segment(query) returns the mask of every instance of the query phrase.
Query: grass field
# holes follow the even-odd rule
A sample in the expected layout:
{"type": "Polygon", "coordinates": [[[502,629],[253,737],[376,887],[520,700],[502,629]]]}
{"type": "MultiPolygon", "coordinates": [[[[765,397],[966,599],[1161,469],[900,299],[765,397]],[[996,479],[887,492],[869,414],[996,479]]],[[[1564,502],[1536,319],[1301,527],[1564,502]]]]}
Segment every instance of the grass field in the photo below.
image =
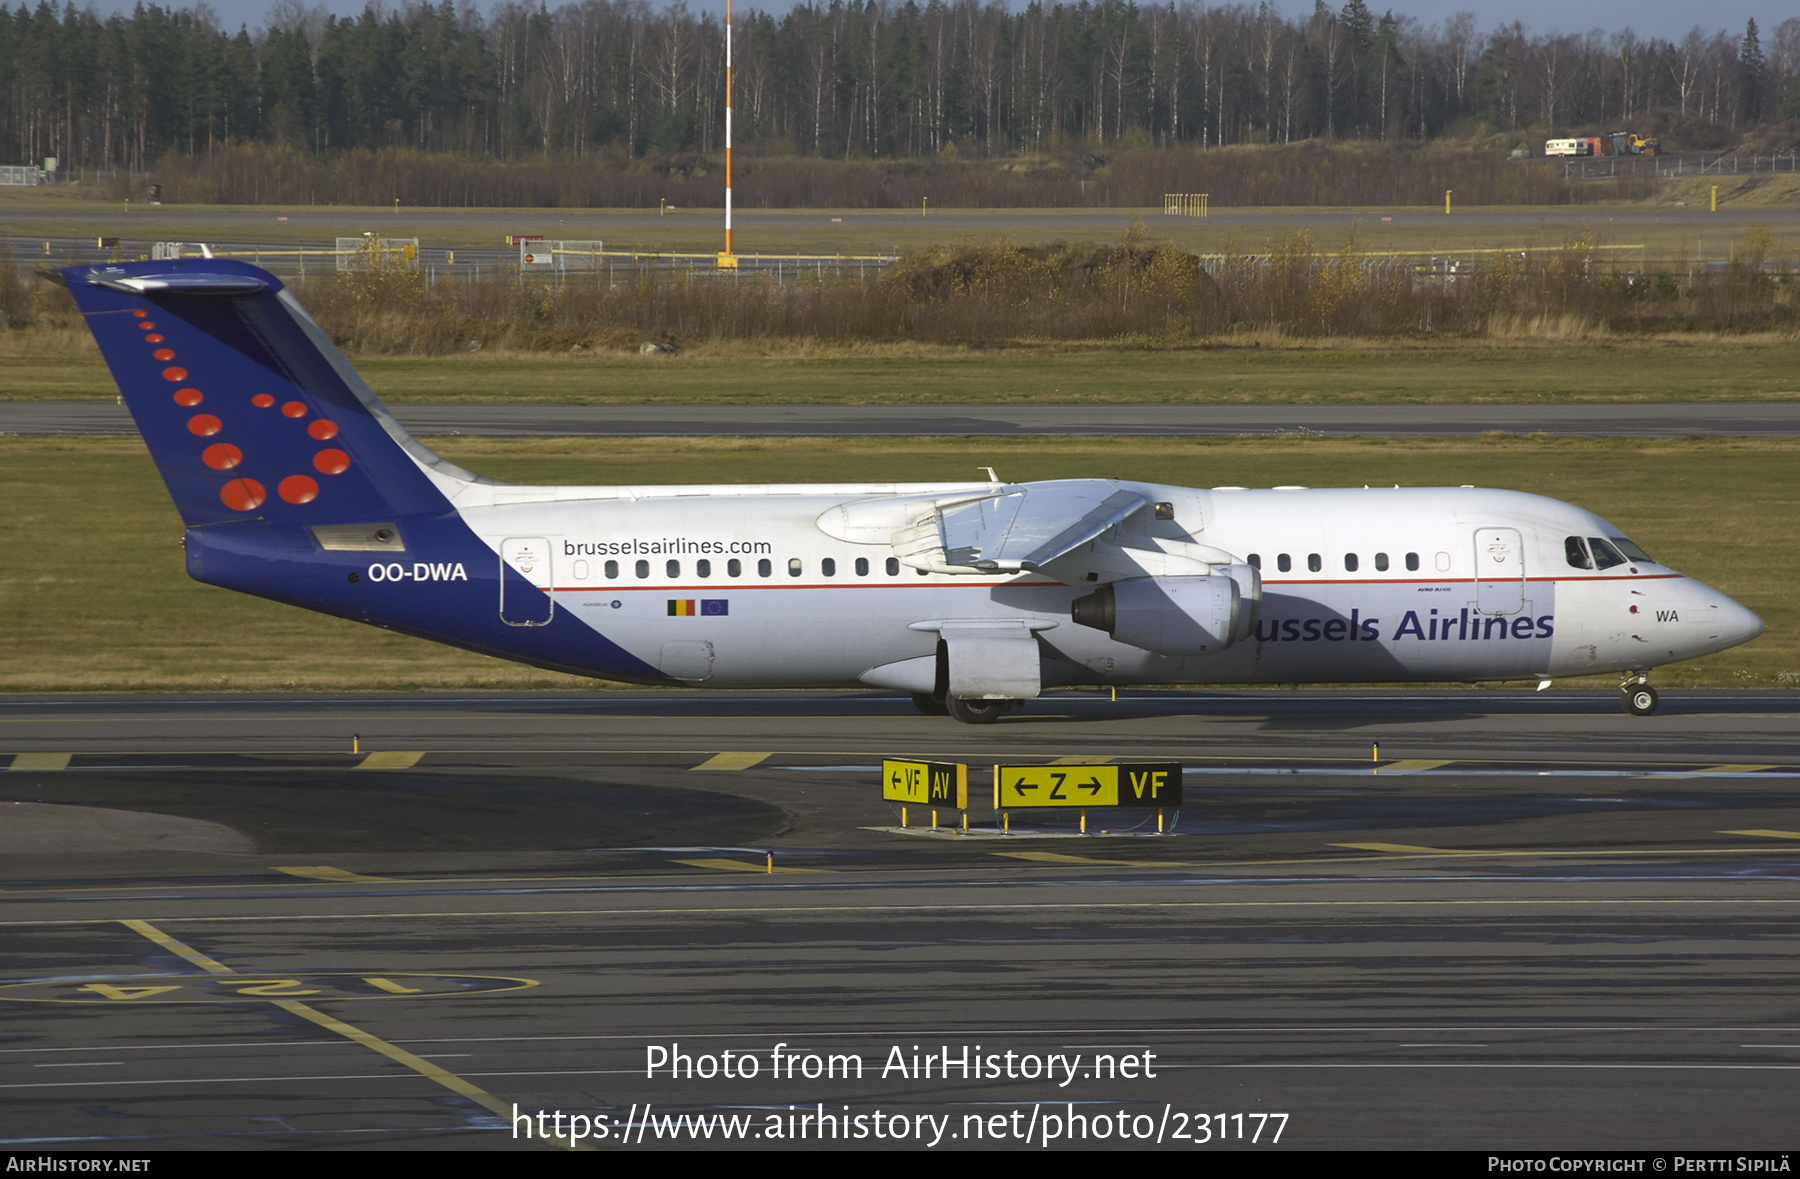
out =
{"type": "MultiPolygon", "coordinates": [[[[983,349],[904,344],[831,347],[775,341],[702,345],[673,357],[599,352],[573,354],[482,353],[431,357],[356,356],[355,365],[381,397],[392,402],[679,403],[1116,403],[1585,402],[1784,400],[1800,397],[1800,340],[1767,336],[1742,338],[1466,341],[1414,345],[1262,339],[1154,350],[1048,345],[1038,348],[983,349]]],[[[44,357],[0,335],[0,400],[112,400],[118,395],[108,371],[84,335],[44,357]]]]}
{"type": "MultiPolygon", "coordinates": [[[[1528,490],[1579,503],[1609,518],[1660,559],[1732,595],[1764,617],[1769,633],[1745,647],[1655,673],[1664,686],[1793,686],[1800,681],[1800,441],[1613,441],[1498,437],[1461,441],[1395,444],[1378,440],[1228,439],[1196,440],[1097,439],[735,440],[726,439],[436,440],[443,454],[484,474],[527,483],[850,480],[903,470],[910,479],[960,479],[989,464],[1010,480],[1119,474],[1186,485],[1483,485],[1528,490]]],[[[190,582],[183,571],[180,523],[138,439],[0,438],[0,539],[11,558],[0,571],[0,610],[8,621],[0,645],[0,690],[371,689],[605,686],[469,654],[190,582]]],[[[1571,684],[1611,690],[1609,676],[1571,684]]]]}

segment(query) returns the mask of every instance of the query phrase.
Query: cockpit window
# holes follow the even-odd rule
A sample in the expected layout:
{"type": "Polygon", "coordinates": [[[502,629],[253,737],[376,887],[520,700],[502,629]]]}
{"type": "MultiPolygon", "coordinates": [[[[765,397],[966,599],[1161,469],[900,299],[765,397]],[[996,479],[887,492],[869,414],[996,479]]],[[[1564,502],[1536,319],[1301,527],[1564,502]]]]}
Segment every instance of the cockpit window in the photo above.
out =
{"type": "Polygon", "coordinates": [[[1608,539],[1632,561],[1655,564],[1655,560],[1629,539],[1622,536],[1613,536],[1608,539]]]}
{"type": "Polygon", "coordinates": [[[1626,559],[1608,540],[1598,537],[1589,537],[1588,542],[1592,551],[1597,569],[1605,569],[1626,563],[1626,559]]]}
{"type": "Polygon", "coordinates": [[[1565,540],[1565,551],[1567,564],[1572,568],[1579,569],[1592,569],[1593,565],[1586,546],[1582,538],[1578,536],[1568,536],[1565,540]]]}

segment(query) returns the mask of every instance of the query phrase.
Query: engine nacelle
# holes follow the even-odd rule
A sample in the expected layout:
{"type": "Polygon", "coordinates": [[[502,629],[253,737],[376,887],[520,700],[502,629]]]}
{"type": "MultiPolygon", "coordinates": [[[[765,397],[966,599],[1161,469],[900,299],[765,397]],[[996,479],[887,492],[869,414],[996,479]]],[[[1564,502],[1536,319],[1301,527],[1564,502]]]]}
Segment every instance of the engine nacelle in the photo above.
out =
{"type": "Polygon", "coordinates": [[[1229,576],[1237,584],[1240,602],[1239,617],[1233,635],[1233,641],[1246,640],[1253,635],[1259,622],[1262,608],[1262,584],[1259,568],[1245,563],[1236,563],[1229,566],[1229,576]]]}
{"type": "Polygon", "coordinates": [[[1116,641],[1172,657],[1221,651],[1253,631],[1260,608],[1260,576],[1248,565],[1231,567],[1234,573],[1245,573],[1243,582],[1225,575],[1136,578],[1108,584],[1072,603],[1071,614],[1075,623],[1108,632],[1116,641]]]}

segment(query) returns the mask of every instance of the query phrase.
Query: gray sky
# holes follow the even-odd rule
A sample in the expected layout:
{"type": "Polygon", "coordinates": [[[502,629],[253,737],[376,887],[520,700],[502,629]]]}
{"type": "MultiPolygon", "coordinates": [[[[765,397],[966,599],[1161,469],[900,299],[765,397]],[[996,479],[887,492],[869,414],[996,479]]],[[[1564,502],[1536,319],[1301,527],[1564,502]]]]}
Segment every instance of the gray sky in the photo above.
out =
{"type": "MultiPolygon", "coordinates": [[[[1707,33],[1725,31],[1735,40],[1742,36],[1747,20],[1756,19],[1766,47],[1775,25],[1795,12],[1791,4],[1743,3],[1737,0],[1698,5],[1667,0],[1578,0],[1574,4],[1548,0],[1473,0],[1416,0],[1390,5],[1374,0],[1368,6],[1378,14],[1389,9],[1397,15],[1411,15],[1428,27],[1462,11],[1473,12],[1483,33],[1502,23],[1521,21],[1531,33],[1584,33],[1597,28],[1609,34],[1629,26],[1641,37],[1678,39],[1698,23],[1707,33]]],[[[233,32],[247,24],[253,33],[263,24],[268,0],[211,0],[224,28],[233,32]]],[[[365,0],[323,0],[328,10],[345,16],[362,12],[365,0]]],[[[1283,0],[1274,6],[1289,18],[1312,11],[1310,0],[1283,0]]],[[[137,0],[96,0],[95,7],[100,13],[129,12],[137,0]]],[[[724,0],[689,0],[690,10],[724,13],[724,0]]],[[[786,12],[788,6],[777,2],[762,5],[771,12],[786,12]]],[[[171,7],[186,7],[180,0],[162,0],[171,7]]],[[[652,0],[652,7],[661,8],[660,0],[652,0]]]]}

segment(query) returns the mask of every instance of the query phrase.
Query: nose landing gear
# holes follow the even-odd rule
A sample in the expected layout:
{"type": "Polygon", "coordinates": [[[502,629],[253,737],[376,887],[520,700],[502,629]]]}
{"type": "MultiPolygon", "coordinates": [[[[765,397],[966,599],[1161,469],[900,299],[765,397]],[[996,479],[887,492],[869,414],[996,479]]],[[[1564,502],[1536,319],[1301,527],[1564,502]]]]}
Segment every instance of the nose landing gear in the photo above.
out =
{"type": "Polygon", "coordinates": [[[1648,684],[1647,673],[1637,672],[1628,674],[1621,682],[1621,707],[1624,712],[1638,716],[1647,716],[1656,712],[1659,702],[1658,692],[1648,684]]]}

